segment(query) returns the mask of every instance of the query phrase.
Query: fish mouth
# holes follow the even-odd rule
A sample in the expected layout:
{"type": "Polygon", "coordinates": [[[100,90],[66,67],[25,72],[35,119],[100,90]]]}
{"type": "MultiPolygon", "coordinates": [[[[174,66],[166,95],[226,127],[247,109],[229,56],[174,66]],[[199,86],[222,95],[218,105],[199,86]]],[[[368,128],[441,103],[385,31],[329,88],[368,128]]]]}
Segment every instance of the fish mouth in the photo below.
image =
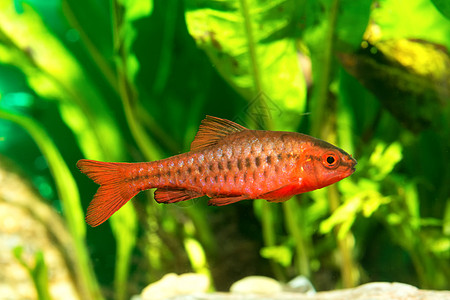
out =
{"type": "Polygon", "coordinates": [[[354,173],[356,170],[357,161],[351,156],[350,155],[349,166],[350,164],[349,169],[352,172],[350,173],[354,173]]]}
{"type": "Polygon", "coordinates": [[[351,167],[350,166],[350,170],[352,171],[352,173],[356,171],[356,169],[357,161],[352,158],[353,159],[353,163],[351,167]]]}

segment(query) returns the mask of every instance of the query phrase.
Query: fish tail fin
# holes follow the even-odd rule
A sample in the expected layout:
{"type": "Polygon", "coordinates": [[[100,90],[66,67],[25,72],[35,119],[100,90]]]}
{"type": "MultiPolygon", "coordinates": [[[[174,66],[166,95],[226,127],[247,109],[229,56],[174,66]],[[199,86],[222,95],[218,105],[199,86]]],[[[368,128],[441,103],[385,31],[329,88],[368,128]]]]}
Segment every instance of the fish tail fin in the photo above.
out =
{"type": "Polygon", "coordinates": [[[131,167],[135,165],[131,163],[118,163],[94,161],[94,160],[81,159],[76,163],[81,172],[85,174],[96,183],[100,185],[93,199],[87,208],[87,212],[85,220],[90,226],[95,227],[103,223],[112,215],[140,191],[140,190],[132,185],[126,179],[130,176],[131,167]]]}

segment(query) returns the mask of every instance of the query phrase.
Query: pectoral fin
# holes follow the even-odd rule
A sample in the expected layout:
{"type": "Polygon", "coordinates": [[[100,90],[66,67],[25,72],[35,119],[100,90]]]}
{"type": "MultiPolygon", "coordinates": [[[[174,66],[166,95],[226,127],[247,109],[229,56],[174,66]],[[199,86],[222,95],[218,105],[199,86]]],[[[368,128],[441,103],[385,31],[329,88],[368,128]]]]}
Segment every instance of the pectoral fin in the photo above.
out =
{"type": "Polygon", "coordinates": [[[298,185],[294,184],[291,184],[258,196],[258,198],[268,200],[266,201],[273,202],[283,202],[288,200],[293,196],[298,193],[298,185]]]}

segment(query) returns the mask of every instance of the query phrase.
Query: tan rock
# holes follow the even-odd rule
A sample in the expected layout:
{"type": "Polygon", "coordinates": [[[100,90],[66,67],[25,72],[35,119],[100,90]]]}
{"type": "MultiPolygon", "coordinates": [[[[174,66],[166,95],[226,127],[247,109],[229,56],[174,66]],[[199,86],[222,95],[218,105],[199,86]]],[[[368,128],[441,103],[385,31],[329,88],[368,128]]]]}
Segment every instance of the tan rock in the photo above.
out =
{"type": "Polygon", "coordinates": [[[377,282],[367,284],[351,289],[347,289],[323,292],[319,292],[314,295],[306,295],[302,293],[282,292],[271,294],[243,293],[206,293],[177,296],[172,296],[164,300],[370,300],[450,300],[450,291],[439,291],[421,290],[415,287],[406,284],[398,283],[387,283],[377,282]]]}
{"type": "Polygon", "coordinates": [[[193,273],[188,273],[180,275],[172,273],[166,275],[160,280],[149,285],[142,291],[141,296],[141,300],[161,300],[170,298],[175,296],[199,293],[206,293],[210,287],[210,283],[209,279],[206,275],[193,273]]]}
{"type": "Polygon", "coordinates": [[[37,299],[37,293],[31,277],[28,271],[16,258],[13,253],[16,247],[22,247],[21,257],[32,269],[35,265],[36,253],[42,252],[48,273],[48,290],[52,299],[76,300],[82,298],[73,279],[70,256],[69,252],[71,247],[70,236],[60,217],[36,192],[27,181],[16,172],[13,167],[5,163],[6,158],[0,157],[0,299],[37,299]]]}
{"type": "Polygon", "coordinates": [[[283,289],[282,285],[277,281],[275,279],[263,276],[250,276],[242,279],[232,284],[230,288],[230,293],[249,294],[260,294],[271,295],[281,293],[283,289]]]}

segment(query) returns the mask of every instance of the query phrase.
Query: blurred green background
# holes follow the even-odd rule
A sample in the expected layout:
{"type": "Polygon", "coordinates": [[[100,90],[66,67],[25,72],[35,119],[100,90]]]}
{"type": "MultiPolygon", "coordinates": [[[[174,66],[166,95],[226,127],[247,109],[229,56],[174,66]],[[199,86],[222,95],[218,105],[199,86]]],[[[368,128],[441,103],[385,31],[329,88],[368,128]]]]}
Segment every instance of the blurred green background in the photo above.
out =
{"type": "MultiPolygon", "coordinates": [[[[316,1],[296,0],[159,1],[143,0],[0,0],[0,166],[2,183],[0,203],[25,208],[43,227],[62,256],[79,299],[127,299],[167,273],[198,272],[210,277],[216,290],[227,290],[231,283],[247,275],[266,275],[285,282],[298,275],[306,275],[318,290],[350,287],[370,281],[398,281],[429,289],[450,289],[450,57],[450,4],[437,0],[320,0],[316,1]],[[199,124],[206,114],[233,120],[254,129],[286,130],[306,133],[338,145],[358,159],[357,172],[337,185],[298,196],[283,204],[270,204],[263,200],[247,201],[224,207],[207,207],[205,198],[174,205],[158,205],[150,192],[141,193],[103,225],[92,229],[84,223],[84,213],[97,187],[76,169],[77,159],[85,158],[109,161],[152,161],[188,151],[199,124]],[[18,181],[36,191],[40,200],[24,202],[22,190],[5,183],[6,174],[21,174],[18,181]],[[51,208],[46,217],[36,217],[43,201],[51,208]]],[[[44,248],[29,247],[26,240],[9,240],[7,249],[29,272],[40,299],[54,298],[47,279],[49,255],[44,248]]],[[[12,226],[4,220],[0,222],[2,235],[12,226]]],[[[27,221],[14,217],[15,222],[25,225],[27,221]]]]}

